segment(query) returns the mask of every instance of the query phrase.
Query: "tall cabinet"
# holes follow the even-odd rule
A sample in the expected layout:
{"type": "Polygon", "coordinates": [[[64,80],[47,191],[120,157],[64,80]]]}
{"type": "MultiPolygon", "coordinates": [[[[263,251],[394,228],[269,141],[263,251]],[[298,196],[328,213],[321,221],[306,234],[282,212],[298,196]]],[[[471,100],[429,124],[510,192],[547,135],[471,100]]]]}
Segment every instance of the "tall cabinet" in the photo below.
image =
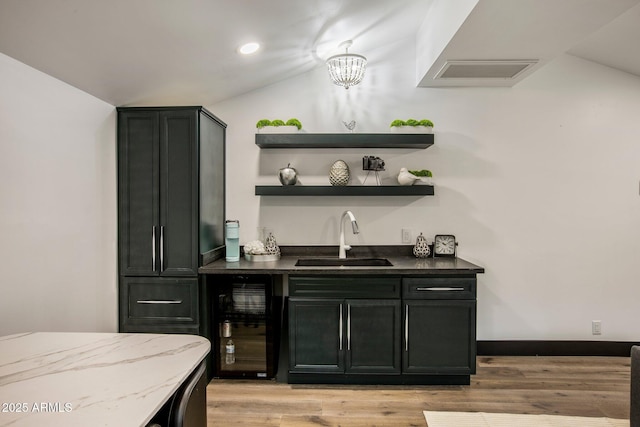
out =
{"type": "Polygon", "coordinates": [[[119,278],[119,320],[121,332],[207,333],[208,327],[201,314],[205,298],[198,276],[198,267],[222,255],[224,250],[225,186],[225,124],[202,107],[118,107],[118,224],[119,278]]]}

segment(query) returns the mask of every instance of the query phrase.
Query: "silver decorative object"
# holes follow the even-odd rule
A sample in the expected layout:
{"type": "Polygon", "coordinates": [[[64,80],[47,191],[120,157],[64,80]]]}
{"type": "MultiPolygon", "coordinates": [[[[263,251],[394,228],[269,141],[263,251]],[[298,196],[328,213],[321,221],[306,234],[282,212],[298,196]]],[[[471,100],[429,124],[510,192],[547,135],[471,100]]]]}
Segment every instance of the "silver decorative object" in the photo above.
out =
{"type": "Polygon", "coordinates": [[[356,126],[356,122],[357,121],[353,120],[348,123],[344,121],[343,122],[343,123],[348,130],[349,130],[352,134],[356,126]]]}
{"type": "Polygon", "coordinates": [[[295,185],[297,182],[297,172],[295,168],[290,167],[289,163],[286,168],[279,169],[278,177],[282,185],[295,185]]]}
{"type": "Polygon", "coordinates": [[[331,167],[329,173],[329,180],[332,186],[345,186],[348,184],[350,177],[350,173],[348,165],[342,160],[336,160],[331,167]]]}
{"type": "Polygon", "coordinates": [[[431,252],[427,241],[421,232],[420,234],[416,239],[416,243],[413,249],[413,254],[418,258],[428,258],[431,252]]]}
{"type": "Polygon", "coordinates": [[[269,233],[265,243],[265,250],[267,254],[278,255],[280,255],[280,249],[277,244],[276,240],[272,233],[269,233]]]}

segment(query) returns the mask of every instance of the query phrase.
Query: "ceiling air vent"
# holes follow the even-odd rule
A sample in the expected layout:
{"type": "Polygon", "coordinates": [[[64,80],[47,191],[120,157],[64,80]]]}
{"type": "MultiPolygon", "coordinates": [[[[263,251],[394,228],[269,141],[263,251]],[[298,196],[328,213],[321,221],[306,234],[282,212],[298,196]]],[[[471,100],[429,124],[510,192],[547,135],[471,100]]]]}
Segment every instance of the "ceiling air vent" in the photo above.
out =
{"type": "Polygon", "coordinates": [[[539,61],[536,60],[452,60],[446,62],[439,72],[434,76],[437,79],[514,79],[525,70],[539,61]]]}

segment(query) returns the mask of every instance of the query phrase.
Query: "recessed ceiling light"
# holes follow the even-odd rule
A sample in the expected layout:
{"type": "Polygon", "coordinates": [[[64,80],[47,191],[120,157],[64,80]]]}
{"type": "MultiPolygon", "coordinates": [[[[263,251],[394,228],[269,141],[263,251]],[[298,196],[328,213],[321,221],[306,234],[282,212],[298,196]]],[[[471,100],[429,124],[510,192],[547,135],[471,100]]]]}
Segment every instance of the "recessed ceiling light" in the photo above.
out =
{"type": "Polygon", "coordinates": [[[256,52],[260,47],[259,43],[255,42],[251,42],[243,45],[238,49],[238,52],[245,55],[251,54],[256,52]]]}

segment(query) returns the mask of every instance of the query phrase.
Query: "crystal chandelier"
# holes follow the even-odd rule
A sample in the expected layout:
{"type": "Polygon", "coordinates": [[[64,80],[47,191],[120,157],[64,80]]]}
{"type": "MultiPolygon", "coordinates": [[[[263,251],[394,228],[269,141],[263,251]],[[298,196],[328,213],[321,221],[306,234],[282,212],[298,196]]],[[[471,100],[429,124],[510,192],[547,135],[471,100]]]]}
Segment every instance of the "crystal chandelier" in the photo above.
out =
{"type": "Polygon", "coordinates": [[[359,84],[363,79],[366,66],[367,60],[364,56],[355,54],[349,54],[348,49],[351,45],[353,41],[349,40],[340,44],[340,47],[345,47],[345,54],[340,54],[329,57],[326,62],[329,74],[333,82],[337,85],[345,87],[346,90],[351,86],[359,84]]]}

